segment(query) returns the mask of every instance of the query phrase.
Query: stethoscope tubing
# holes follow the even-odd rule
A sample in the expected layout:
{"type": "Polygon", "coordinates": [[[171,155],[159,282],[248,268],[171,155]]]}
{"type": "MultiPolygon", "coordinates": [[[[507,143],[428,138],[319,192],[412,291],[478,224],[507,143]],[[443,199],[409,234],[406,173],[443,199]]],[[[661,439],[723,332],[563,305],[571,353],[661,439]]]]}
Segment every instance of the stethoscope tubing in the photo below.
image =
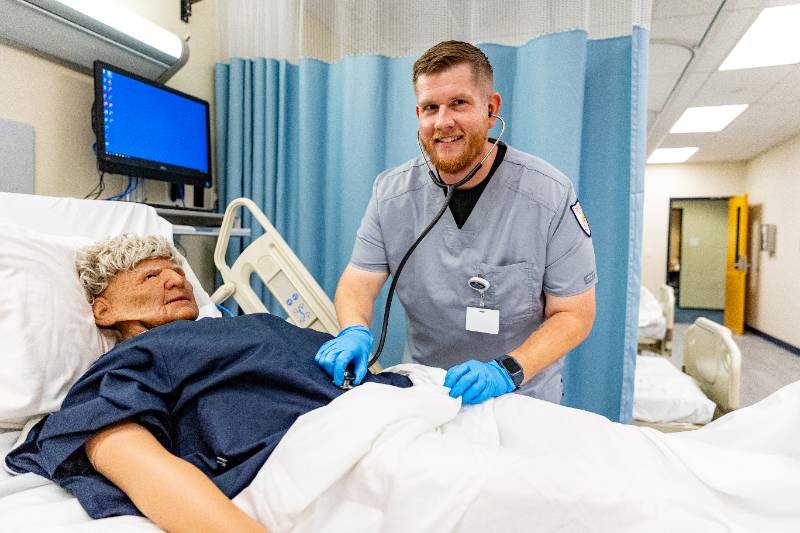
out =
{"type": "Polygon", "coordinates": [[[441,218],[448,207],[456,188],[466,183],[475,176],[488,158],[496,149],[503,136],[506,124],[503,118],[498,115],[492,115],[501,121],[501,130],[492,147],[467,175],[456,183],[451,185],[445,183],[440,176],[430,165],[422,147],[418,134],[417,139],[420,152],[428,168],[429,175],[434,184],[446,190],[445,201],[437,214],[409,248],[401,260],[392,278],[385,306],[381,334],[375,353],[369,361],[367,368],[372,367],[378,360],[383,350],[388,328],[388,323],[394,291],[403,268],[415,249],[441,218]]]}

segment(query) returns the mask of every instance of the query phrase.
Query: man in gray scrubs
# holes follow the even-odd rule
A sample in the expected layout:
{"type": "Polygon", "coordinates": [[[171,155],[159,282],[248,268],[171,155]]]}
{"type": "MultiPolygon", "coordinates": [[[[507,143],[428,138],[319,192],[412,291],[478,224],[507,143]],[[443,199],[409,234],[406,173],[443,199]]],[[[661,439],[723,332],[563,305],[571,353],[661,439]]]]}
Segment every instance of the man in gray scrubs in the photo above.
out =
{"type": "MultiPolygon", "coordinates": [[[[448,211],[415,250],[399,277],[396,290],[408,316],[404,359],[448,369],[445,385],[466,403],[477,403],[514,390],[556,403],[561,402],[563,355],[586,338],[594,322],[596,273],[590,228],[569,178],[545,161],[501,143],[495,148],[487,133],[494,125],[501,108],[501,96],[493,90],[493,69],[483,52],[468,43],[447,41],[430,48],[414,64],[413,75],[420,140],[430,161],[445,183],[454,184],[463,179],[488,153],[488,157],[474,177],[455,191],[448,211]]],[[[404,254],[442,206],[445,191],[431,181],[423,156],[378,175],[369,204],[358,232],[351,260],[341,277],[334,300],[342,332],[322,347],[315,359],[341,385],[345,367],[354,363],[357,383],[363,378],[373,341],[369,328],[375,300],[388,276],[395,272],[404,254]]]]}

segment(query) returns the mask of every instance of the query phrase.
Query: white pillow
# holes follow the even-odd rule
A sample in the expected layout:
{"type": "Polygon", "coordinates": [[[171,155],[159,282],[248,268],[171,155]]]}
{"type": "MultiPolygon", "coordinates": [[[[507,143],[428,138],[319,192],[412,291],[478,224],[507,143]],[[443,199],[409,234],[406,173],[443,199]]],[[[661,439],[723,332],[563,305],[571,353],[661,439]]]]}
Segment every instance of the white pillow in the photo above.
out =
{"type": "Polygon", "coordinates": [[[21,227],[0,223],[0,349],[0,428],[21,428],[29,418],[58,410],[68,390],[94,361],[113,346],[113,341],[96,327],[90,306],[85,297],[74,268],[75,249],[93,241],[80,237],[59,237],[42,234],[21,227]]]}

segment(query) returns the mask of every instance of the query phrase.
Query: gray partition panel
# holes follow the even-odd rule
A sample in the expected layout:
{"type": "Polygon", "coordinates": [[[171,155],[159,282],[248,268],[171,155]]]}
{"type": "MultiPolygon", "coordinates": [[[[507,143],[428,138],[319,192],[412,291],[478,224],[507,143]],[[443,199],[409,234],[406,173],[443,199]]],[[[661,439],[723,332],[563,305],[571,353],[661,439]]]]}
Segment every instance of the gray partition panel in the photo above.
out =
{"type": "Polygon", "coordinates": [[[34,192],[34,128],[30,125],[0,118],[0,191],[33,194],[34,192]]]}

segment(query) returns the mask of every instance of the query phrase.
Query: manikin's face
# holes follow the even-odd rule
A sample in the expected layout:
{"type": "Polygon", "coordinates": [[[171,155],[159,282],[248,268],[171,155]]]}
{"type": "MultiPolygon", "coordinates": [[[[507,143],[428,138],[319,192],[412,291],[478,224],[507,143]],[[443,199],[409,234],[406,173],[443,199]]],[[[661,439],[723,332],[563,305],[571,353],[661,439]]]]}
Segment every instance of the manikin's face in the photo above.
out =
{"type": "Polygon", "coordinates": [[[458,64],[442,72],[420,75],[417,80],[415,88],[417,99],[417,111],[420,139],[433,164],[444,174],[466,173],[483,157],[488,137],[488,131],[494,124],[495,119],[489,114],[497,114],[500,101],[499,93],[490,93],[488,82],[475,79],[469,64],[458,64]]]}
{"type": "Polygon", "coordinates": [[[190,282],[186,280],[183,270],[167,258],[144,259],[130,272],[120,272],[113,277],[104,291],[96,298],[93,308],[96,324],[102,327],[113,327],[119,330],[125,339],[158,326],[178,320],[195,320],[199,313],[190,282]]]}

